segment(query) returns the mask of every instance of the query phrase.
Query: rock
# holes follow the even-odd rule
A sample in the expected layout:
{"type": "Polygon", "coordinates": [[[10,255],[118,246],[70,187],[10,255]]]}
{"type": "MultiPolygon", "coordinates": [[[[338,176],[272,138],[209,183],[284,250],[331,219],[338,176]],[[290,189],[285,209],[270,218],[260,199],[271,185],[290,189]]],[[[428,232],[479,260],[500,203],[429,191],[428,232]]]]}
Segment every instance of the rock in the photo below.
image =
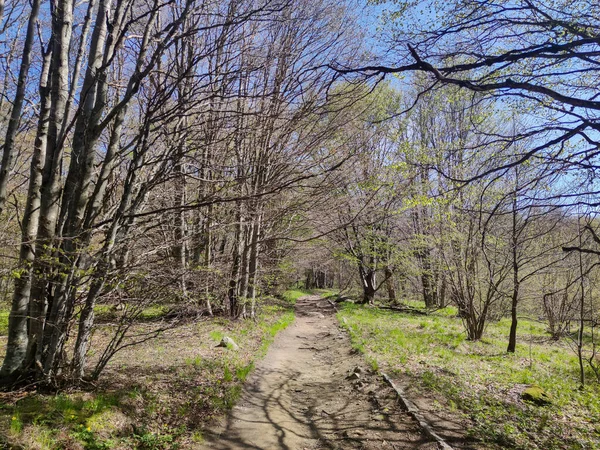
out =
{"type": "Polygon", "coordinates": [[[232,338],[226,336],[221,339],[221,342],[216,346],[218,347],[222,347],[234,350],[239,350],[239,347],[232,338]]]}
{"type": "Polygon", "coordinates": [[[536,404],[541,406],[546,405],[551,403],[551,399],[549,395],[540,387],[536,385],[531,385],[522,392],[521,397],[522,399],[536,404]]]}
{"type": "Polygon", "coordinates": [[[360,374],[355,372],[353,372],[349,376],[345,377],[349,380],[356,380],[360,379],[360,374]]]}

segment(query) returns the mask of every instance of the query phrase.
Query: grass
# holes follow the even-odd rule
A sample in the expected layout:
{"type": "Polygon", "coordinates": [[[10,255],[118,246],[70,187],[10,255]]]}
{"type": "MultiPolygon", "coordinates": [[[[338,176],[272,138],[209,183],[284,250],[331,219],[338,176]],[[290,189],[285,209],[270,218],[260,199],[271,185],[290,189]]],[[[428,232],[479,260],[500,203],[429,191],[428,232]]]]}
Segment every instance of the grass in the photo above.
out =
{"type": "Polygon", "coordinates": [[[365,353],[372,364],[405,379],[412,395],[426,394],[436,399],[437,407],[449,413],[468,418],[472,425],[470,433],[476,438],[492,447],[523,449],[579,449],[600,448],[600,385],[592,380],[584,390],[579,390],[577,357],[566,342],[553,342],[547,337],[545,324],[520,319],[517,352],[513,355],[505,353],[510,322],[507,318],[489,325],[483,340],[476,342],[468,341],[454,308],[446,308],[426,316],[419,316],[355,305],[347,303],[338,314],[340,321],[350,331],[354,348],[365,353]],[[529,384],[539,385],[552,397],[552,403],[547,406],[538,406],[522,401],[519,393],[529,384]]]}
{"type": "MultiPolygon", "coordinates": [[[[275,335],[294,320],[293,310],[280,305],[263,303],[256,319],[232,321],[219,317],[190,323],[166,332],[156,339],[117,354],[92,392],[81,391],[46,396],[35,392],[24,394],[4,394],[0,399],[0,448],[71,449],[97,450],[120,449],[160,450],[194,448],[197,443],[202,442],[202,429],[211,421],[223,415],[236,403],[242,391],[242,385],[254,368],[255,362],[265,354],[275,335]],[[215,347],[224,335],[232,338],[240,347],[239,351],[215,347]]],[[[162,314],[157,310],[149,310],[144,319],[162,314]]],[[[100,328],[94,335],[94,339],[107,339],[100,328]]],[[[141,331],[149,325],[142,321],[139,326],[141,331]]]]}
{"type": "Polygon", "coordinates": [[[291,305],[295,305],[298,299],[307,295],[309,295],[312,293],[310,291],[298,288],[294,289],[290,289],[285,291],[281,294],[282,299],[291,305]]]}
{"type": "Polygon", "coordinates": [[[281,294],[281,298],[291,305],[295,305],[298,299],[305,296],[310,295],[319,295],[323,298],[333,298],[337,297],[339,291],[331,289],[315,289],[309,290],[301,288],[293,288],[285,291],[281,294]]]}

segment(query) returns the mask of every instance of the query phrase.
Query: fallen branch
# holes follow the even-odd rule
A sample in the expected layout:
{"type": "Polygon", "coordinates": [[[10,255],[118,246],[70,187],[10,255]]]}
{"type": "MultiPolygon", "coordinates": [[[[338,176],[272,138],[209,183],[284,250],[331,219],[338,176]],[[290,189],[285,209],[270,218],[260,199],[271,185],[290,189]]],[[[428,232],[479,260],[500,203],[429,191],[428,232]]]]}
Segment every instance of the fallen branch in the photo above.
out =
{"type": "Polygon", "coordinates": [[[427,315],[430,313],[426,310],[415,308],[408,306],[378,306],[378,308],[383,309],[387,309],[395,311],[421,315],[427,315]]]}
{"type": "Polygon", "coordinates": [[[384,379],[396,392],[400,401],[411,417],[415,419],[426,435],[435,440],[441,450],[454,450],[451,446],[447,444],[445,440],[435,432],[431,426],[420,412],[417,406],[409,399],[406,396],[403,389],[395,385],[392,379],[385,373],[381,372],[384,379]]]}

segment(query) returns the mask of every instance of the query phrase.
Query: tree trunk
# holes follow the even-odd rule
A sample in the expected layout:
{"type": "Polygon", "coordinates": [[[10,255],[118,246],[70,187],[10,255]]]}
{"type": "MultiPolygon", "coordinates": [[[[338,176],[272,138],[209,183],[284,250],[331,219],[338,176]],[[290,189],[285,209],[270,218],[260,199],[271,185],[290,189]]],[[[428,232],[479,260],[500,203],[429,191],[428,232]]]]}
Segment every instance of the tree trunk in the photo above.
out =
{"type": "Polygon", "coordinates": [[[209,315],[212,316],[213,314],[210,298],[210,281],[212,277],[211,274],[211,257],[212,235],[211,227],[212,205],[207,208],[207,216],[204,225],[204,240],[205,244],[204,253],[204,266],[206,271],[205,282],[205,304],[209,315]]]}
{"type": "MultiPolygon", "coordinates": [[[[19,126],[26,89],[26,83],[31,62],[32,47],[36,33],[37,22],[40,8],[41,0],[33,0],[31,7],[23,49],[22,56],[16,88],[15,96],[6,132],[0,169],[0,213],[2,213],[7,196],[7,191],[8,181],[13,159],[15,139],[19,126]]],[[[0,11],[0,26],[1,24],[2,11],[0,11]]]]}
{"type": "Polygon", "coordinates": [[[231,317],[237,317],[239,305],[238,293],[241,258],[242,232],[242,227],[241,204],[238,204],[237,220],[234,240],[232,252],[232,266],[228,291],[229,313],[231,317]]]}
{"type": "Polygon", "coordinates": [[[437,306],[437,296],[435,282],[431,272],[432,267],[431,266],[429,249],[423,249],[419,252],[422,265],[422,271],[421,278],[423,290],[423,299],[427,308],[433,308],[437,306]]]}
{"type": "Polygon", "coordinates": [[[35,335],[44,316],[40,317],[39,311],[32,305],[30,310],[30,299],[32,268],[35,257],[35,244],[39,220],[40,192],[42,181],[43,162],[45,158],[50,104],[48,85],[51,55],[49,50],[44,56],[39,89],[41,101],[40,114],[30,169],[30,176],[25,210],[23,215],[19,267],[19,275],[15,280],[15,285],[9,322],[9,329],[6,354],[0,373],[0,377],[9,377],[18,370],[22,368],[27,355],[32,354],[29,348],[35,340],[35,335]],[[29,328],[26,320],[29,313],[29,328]]]}
{"type": "MultiPolygon", "coordinates": [[[[52,32],[53,40],[51,80],[51,106],[49,114],[48,142],[41,189],[40,216],[38,231],[37,255],[33,267],[33,275],[31,293],[32,301],[37,303],[36,310],[41,312],[52,306],[53,302],[54,287],[51,281],[56,269],[51,263],[56,253],[55,243],[56,229],[60,207],[61,187],[61,169],[64,146],[64,137],[61,132],[65,118],[65,109],[68,98],[68,83],[69,79],[68,66],[73,20],[73,3],[68,0],[58,0],[56,4],[52,20],[52,32]]],[[[36,342],[38,356],[37,361],[39,363],[49,343],[44,332],[49,326],[52,330],[54,323],[48,324],[44,321],[39,330],[40,335],[36,342]]],[[[42,365],[37,363],[38,370],[42,365]]]]}
{"type": "Polygon", "coordinates": [[[516,335],[518,322],[517,315],[517,309],[519,297],[519,290],[520,286],[519,277],[519,270],[518,251],[517,216],[516,191],[513,197],[512,208],[512,257],[513,279],[513,289],[511,307],[511,325],[509,335],[509,340],[507,350],[508,353],[514,353],[516,349],[516,335]]]}
{"type": "Polygon", "coordinates": [[[396,295],[395,287],[394,284],[393,273],[389,266],[385,266],[385,272],[384,276],[386,277],[386,286],[388,294],[388,300],[391,304],[395,304],[397,300],[396,295]]]}
{"type": "Polygon", "coordinates": [[[370,268],[360,267],[359,271],[362,283],[363,291],[363,296],[361,304],[373,304],[375,296],[376,290],[375,286],[376,280],[376,272],[370,268]]]}
{"type": "Polygon", "coordinates": [[[251,310],[250,315],[253,319],[255,316],[255,309],[258,274],[259,241],[261,226],[262,213],[259,213],[255,218],[252,229],[249,274],[249,292],[248,296],[251,302],[251,310]]]}

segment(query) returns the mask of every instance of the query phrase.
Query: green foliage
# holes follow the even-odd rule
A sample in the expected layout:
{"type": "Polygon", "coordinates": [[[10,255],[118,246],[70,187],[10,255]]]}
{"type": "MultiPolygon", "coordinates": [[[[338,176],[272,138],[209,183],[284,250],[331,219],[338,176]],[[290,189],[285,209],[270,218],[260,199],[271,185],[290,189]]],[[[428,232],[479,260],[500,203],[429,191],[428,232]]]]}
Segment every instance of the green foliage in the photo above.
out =
{"type": "Polygon", "coordinates": [[[224,336],[224,334],[222,331],[218,330],[214,330],[210,332],[210,338],[219,343],[224,336]]]}
{"type": "Polygon", "coordinates": [[[142,428],[133,435],[133,439],[136,444],[136,448],[140,450],[159,450],[176,449],[180,447],[175,442],[177,434],[168,433],[155,433],[142,428]]]}
{"type": "Polygon", "coordinates": [[[102,441],[97,439],[98,437],[89,427],[87,428],[80,424],[78,429],[71,432],[71,436],[83,444],[86,450],[108,450],[112,448],[115,444],[110,440],[102,441]]]}
{"type": "Polygon", "coordinates": [[[236,370],[236,376],[239,381],[243,383],[246,379],[247,377],[254,368],[254,362],[252,362],[248,364],[249,365],[238,367],[236,370]]]}
{"type": "Polygon", "coordinates": [[[346,304],[338,314],[341,323],[351,334],[353,346],[375,361],[386,371],[399,373],[414,386],[432,394],[450,411],[458,411],[470,418],[473,424],[471,432],[477,439],[507,448],[524,449],[544,448],[551,449],[567,448],[574,449],[595,448],[600,445],[598,426],[600,422],[600,386],[594,383],[583,390],[578,389],[577,360],[567,343],[551,341],[545,333],[545,325],[532,321],[520,320],[519,336],[516,355],[506,354],[506,342],[510,321],[506,320],[490,323],[485,340],[474,342],[466,340],[463,328],[454,308],[447,308],[425,317],[346,304]],[[552,405],[542,406],[522,401],[519,395],[531,384],[540,386],[552,399],[552,405]]]}
{"type": "Polygon", "coordinates": [[[12,416],[10,424],[10,428],[11,432],[15,433],[19,433],[22,431],[23,427],[23,423],[22,421],[19,413],[14,413],[16,414],[12,416]]]}
{"type": "Polygon", "coordinates": [[[0,336],[4,336],[8,334],[8,326],[9,320],[10,310],[9,306],[5,306],[4,308],[0,308],[0,336]]]}

